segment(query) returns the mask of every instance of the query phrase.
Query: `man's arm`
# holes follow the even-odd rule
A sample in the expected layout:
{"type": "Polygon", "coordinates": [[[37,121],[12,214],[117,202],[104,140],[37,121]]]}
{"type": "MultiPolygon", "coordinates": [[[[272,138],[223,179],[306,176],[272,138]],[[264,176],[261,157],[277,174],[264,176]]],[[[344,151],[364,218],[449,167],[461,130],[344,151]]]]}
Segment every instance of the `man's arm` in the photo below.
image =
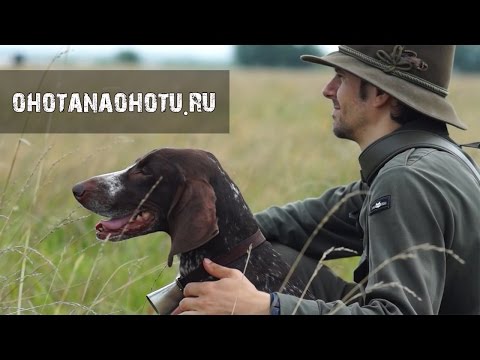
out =
{"type": "MultiPolygon", "coordinates": [[[[319,259],[326,249],[333,247],[345,247],[360,252],[362,251],[362,235],[356,223],[368,187],[358,180],[348,185],[330,189],[321,196],[291,203],[282,207],[274,206],[256,214],[255,217],[264,235],[269,241],[282,243],[299,251],[318,225],[331,209],[347,195],[354,193],[358,194],[350,198],[330,217],[307,250],[306,254],[319,259]]],[[[349,252],[342,253],[333,251],[331,258],[347,257],[354,255],[349,252]]]]}
{"type": "MultiPolygon", "coordinates": [[[[364,250],[365,260],[369,270],[368,278],[363,282],[361,296],[352,301],[351,297],[328,303],[321,300],[300,300],[292,295],[278,294],[281,314],[300,314],[317,315],[330,314],[360,315],[375,314],[438,314],[446,279],[446,261],[456,261],[441,251],[418,248],[415,252],[404,253],[407,249],[427,243],[437,249],[443,249],[450,242],[454,232],[453,210],[444,192],[447,186],[444,176],[425,174],[424,164],[417,167],[397,166],[381,172],[372,185],[368,199],[361,216],[367,239],[364,250]],[[389,205],[376,205],[377,200],[390,195],[389,205]],[[405,256],[395,259],[402,252],[405,256]]],[[[219,267],[212,267],[207,265],[205,270],[221,280],[187,285],[185,292],[188,297],[181,302],[180,311],[208,314],[215,313],[231,313],[233,308],[235,313],[242,314],[265,313],[270,300],[268,294],[258,291],[238,270],[219,267]]],[[[305,229],[304,222],[299,218],[301,211],[294,211],[292,216],[298,220],[298,229],[305,229]]],[[[322,243],[324,238],[320,238],[316,243],[322,243]]],[[[441,164],[432,164],[433,169],[441,164]]],[[[288,235],[280,230],[279,234],[288,235]]]]}
{"type": "Polygon", "coordinates": [[[351,303],[347,300],[327,303],[320,300],[301,300],[296,309],[299,299],[289,295],[279,294],[281,314],[327,314],[331,313],[342,314],[438,314],[446,279],[446,261],[456,261],[440,250],[446,247],[446,242],[453,232],[454,221],[451,207],[443,192],[447,187],[441,185],[442,177],[426,174],[424,169],[404,166],[397,166],[383,172],[373,184],[364,216],[365,222],[364,226],[368,232],[369,241],[366,250],[369,274],[364,284],[363,295],[351,303]],[[377,200],[389,196],[386,205],[377,200]],[[423,243],[435,247],[429,249],[423,243]],[[405,252],[412,248],[417,250],[405,252]],[[406,255],[398,257],[399,253],[406,255]]]}

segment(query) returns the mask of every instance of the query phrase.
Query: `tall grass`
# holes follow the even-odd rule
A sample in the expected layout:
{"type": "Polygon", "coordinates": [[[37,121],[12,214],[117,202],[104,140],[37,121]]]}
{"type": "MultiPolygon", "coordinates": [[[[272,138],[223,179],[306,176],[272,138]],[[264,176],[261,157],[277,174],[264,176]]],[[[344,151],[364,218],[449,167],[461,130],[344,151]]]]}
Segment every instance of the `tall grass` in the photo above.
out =
{"type": "MultiPolygon", "coordinates": [[[[157,233],[116,243],[103,243],[95,240],[94,225],[101,219],[79,206],[70,191],[74,184],[91,176],[122,169],[151,149],[170,146],[207,149],[216,155],[238,186],[253,211],[258,211],[270,206],[318,195],[331,186],[348,183],[359,178],[358,149],[356,144],[335,138],[331,132],[331,104],[321,96],[322,86],[333,73],[327,69],[323,72],[319,67],[309,71],[236,70],[231,72],[230,134],[48,134],[3,134],[0,138],[0,189],[6,189],[0,209],[0,314],[146,314],[149,308],[145,299],[146,294],[172,280],[176,273],[177,263],[171,269],[165,265],[171,241],[165,234],[157,233]],[[16,151],[15,166],[11,161],[16,151]]],[[[450,98],[460,116],[472,129],[465,133],[452,129],[452,136],[462,142],[474,140],[480,129],[477,104],[480,77],[455,77],[452,82],[450,98]]],[[[326,262],[349,280],[358,259],[326,262]]],[[[480,161],[480,155],[472,151],[472,156],[480,161]]]]}

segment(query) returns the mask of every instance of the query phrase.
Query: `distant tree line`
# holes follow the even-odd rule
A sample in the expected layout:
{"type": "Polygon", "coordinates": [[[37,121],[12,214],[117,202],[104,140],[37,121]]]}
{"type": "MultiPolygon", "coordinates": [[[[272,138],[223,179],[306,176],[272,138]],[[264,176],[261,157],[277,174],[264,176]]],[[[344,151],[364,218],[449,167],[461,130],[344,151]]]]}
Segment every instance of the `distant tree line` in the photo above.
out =
{"type": "MultiPolygon", "coordinates": [[[[246,66],[281,67],[301,67],[309,64],[298,59],[302,54],[308,54],[320,56],[325,55],[319,46],[311,45],[236,45],[234,53],[234,60],[237,65],[246,66]]],[[[461,72],[480,72],[480,45],[457,45],[455,56],[454,69],[461,72]]]]}
{"type": "Polygon", "coordinates": [[[457,45],[456,49],[454,67],[457,70],[463,72],[480,72],[480,45],[457,45]]]}
{"type": "Polygon", "coordinates": [[[237,65],[246,66],[282,67],[302,67],[309,64],[300,60],[300,56],[305,54],[321,56],[324,55],[319,46],[311,45],[236,45],[234,52],[234,60],[237,65]]]}
{"type": "Polygon", "coordinates": [[[131,50],[122,50],[116,54],[114,58],[115,61],[122,63],[129,64],[133,64],[131,65],[137,64],[141,62],[141,58],[140,57],[135,51],[131,50]]]}

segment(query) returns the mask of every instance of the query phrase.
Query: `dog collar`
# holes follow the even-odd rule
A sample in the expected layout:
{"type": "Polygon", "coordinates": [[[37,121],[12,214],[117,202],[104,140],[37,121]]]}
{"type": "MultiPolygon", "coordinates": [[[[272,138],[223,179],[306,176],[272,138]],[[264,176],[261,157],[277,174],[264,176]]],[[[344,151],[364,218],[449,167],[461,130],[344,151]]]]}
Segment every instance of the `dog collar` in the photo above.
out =
{"type": "MultiPolygon", "coordinates": [[[[221,255],[211,260],[220,265],[225,266],[229,264],[243,256],[247,254],[248,249],[251,247],[252,250],[262,244],[266,240],[259,228],[253,235],[246,239],[241,242],[231,249],[231,251],[226,254],[221,255]]],[[[200,266],[185,276],[183,277],[178,277],[176,280],[177,285],[182,291],[188,283],[193,282],[201,281],[210,276],[202,266],[200,266]]]]}

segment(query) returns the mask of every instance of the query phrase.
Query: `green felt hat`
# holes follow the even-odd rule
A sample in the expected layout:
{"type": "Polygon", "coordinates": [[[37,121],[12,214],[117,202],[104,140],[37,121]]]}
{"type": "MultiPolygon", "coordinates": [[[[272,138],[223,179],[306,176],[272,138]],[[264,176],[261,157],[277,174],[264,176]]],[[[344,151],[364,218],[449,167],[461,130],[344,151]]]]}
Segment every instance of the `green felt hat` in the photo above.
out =
{"type": "Polygon", "coordinates": [[[322,57],[310,55],[301,55],[302,60],[343,69],[365,80],[386,92],[400,101],[422,113],[433,118],[465,130],[467,126],[459,119],[452,105],[446,100],[453,64],[455,45],[340,45],[338,50],[322,57]]]}

